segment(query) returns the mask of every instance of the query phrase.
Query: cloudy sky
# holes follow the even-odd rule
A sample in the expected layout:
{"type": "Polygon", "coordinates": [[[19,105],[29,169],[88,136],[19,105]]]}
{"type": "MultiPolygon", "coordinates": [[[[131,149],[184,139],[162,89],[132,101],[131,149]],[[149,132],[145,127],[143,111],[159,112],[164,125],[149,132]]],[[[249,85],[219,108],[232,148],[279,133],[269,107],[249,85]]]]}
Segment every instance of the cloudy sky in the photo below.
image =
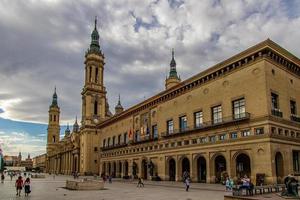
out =
{"type": "Polygon", "coordinates": [[[294,0],[266,0],[262,1],[246,0],[143,0],[112,0],[108,1],[94,0],[70,1],[64,0],[47,0],[43,1],[31,0],[26,1],[8,0],[0,0],[0,143],[5,154],[16,154],[20,150],[24,156],[29,152],[36,155],[45,151],[47,113],[54,87],[56,84],[61,110],[62,125],[68,123],[73,124],[76,115],[80,118],[81,106],[81,98],[80,93],[83,86],[84,54],[90,44],[90,34],[93,28],[94,16],[98,16],[101,48],[106,58],[104,81],[108,92],[108,98],[112,112],[117,102],[117,97],[120,92],[123,106],[127,108],[163,90],[165,77],[168,70],[172,48],[175,48],[175,55],[178,72],[183,80],[261,41],[270,38],[299,57],[300,53],[300,15],[300,1],[294,0]]]}

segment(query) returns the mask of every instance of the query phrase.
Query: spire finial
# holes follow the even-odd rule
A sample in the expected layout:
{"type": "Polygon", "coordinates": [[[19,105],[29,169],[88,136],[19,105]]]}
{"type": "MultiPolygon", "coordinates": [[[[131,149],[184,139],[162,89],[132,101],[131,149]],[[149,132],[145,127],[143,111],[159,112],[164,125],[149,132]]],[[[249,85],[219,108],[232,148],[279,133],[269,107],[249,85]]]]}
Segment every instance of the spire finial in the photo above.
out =
{"type": "Polygon", "coordinates": [[[77,114],[76,117],[75,121],[77,124],[77,114]]]}
{"type": "Polygon", "coordinates": [[[172,59],[174,59],[174,48],[172,48],[172,59]]]}
{"type": "Polygon", "coordinates": [[[95,16],[95,29],[97,29],[97,16],[95,16]]]}
{"type": "Polygon", "coordinates": [[[120,104],[120,93],[118,97],[118,101],[120,104]]]}

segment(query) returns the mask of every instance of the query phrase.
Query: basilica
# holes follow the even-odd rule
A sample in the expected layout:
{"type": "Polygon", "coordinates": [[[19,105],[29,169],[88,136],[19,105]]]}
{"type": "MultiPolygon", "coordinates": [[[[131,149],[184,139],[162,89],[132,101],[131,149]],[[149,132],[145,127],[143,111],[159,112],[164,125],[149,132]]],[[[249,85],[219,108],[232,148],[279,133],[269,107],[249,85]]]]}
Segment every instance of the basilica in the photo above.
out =
{"type": "Polygon", "coordinates": [[[80,124],[75,120],[72,132],[68,127],[63,138],[60,137],[60,111],[56,90],[53,95],[52,103],[49,108],[46,167],[48,173],[71,174],[76,171],[82,175],[109,175],[120,178],[141,178],[151,180],[181,181],[184,172],[189,172],[192,181],[197,182],[215,183],[222,182],[227,175],[235,179],[248,174],[254,184],[260,181],[267,183],[280,183],[287,174],[300,174],[300,59],[269,39],[247,49],[185,80],[181,80],[177,72],[174,51],[172,51],[169,74],[165,81],[165,90],[127,109],[123,109],[120,99],[115,107],[115,114],[110,113],[106,95],[106,89],[103,82],[104,74],[105,58],[99,43],[99,35],[96,22],[92,32],[90,46],[85,55],[84,68],[85,79],[82,93],[82,115],[80,124]]]}

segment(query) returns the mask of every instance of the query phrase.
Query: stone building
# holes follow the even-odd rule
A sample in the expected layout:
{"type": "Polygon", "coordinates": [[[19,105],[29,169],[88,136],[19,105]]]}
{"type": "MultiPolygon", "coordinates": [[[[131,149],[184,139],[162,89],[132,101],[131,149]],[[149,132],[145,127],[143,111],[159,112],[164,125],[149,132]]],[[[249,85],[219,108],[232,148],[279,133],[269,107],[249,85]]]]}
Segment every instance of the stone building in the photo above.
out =
{"type": "Polygon", "coordinates": [[[264,174],[266,183],[281,182],[282,178],[289,174],[296,174],[300,172],[300,110],[298,105],[300,101],[300,60],[289,52],[272,41],[268,39],[188,79],[182,81],[177,73],[174,51],[172,51],[169,76],[165,80],[165,90],[128,109],[124,110],[119,99],[115,115],[110,114],[106,96],[106,90],[103,82],[104,56],[100,49],[98,32],[95,22],[95,27],[92,33],[92,41],[85,57],[85,80],[82,92],[82,114],[81,127],[72,132],[67,131],[63,139],[59,141],[59,109],[55,94],[49,110],[49,119],[47,153],[47,170],[52,172],[69,174],[73,171],[78,171],[83,174],[111,174],[116,177],[141,177],[145,179],[158,179],[176,181],[180,181],[185,171],[189,172],[193,181],[213,183],[220,182],[225,175],[236,178],[247,174],[255,184],[257,174],[264,174]]]}
{"type": "Polygon", "coordinates": [[[45,172],[46,166],[46,154],[41,154],[43,155],[39,155],[35,157],[32,159],[33,165],[33,169],[35,169],[37,173],[38,172],[45,172]]]}

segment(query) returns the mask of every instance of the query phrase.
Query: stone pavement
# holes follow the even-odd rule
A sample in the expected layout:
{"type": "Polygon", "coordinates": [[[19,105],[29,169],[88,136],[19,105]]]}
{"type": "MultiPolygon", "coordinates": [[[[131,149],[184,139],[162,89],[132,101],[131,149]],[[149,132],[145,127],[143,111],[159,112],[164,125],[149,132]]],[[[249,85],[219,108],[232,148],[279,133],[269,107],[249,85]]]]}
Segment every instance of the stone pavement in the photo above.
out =
{"type": "Polygon", "coordinates": [[[177,182],[159,182],[145,181],[145,188],[136,188],[136,182],[129,181],[113,180],[113,184],[105,183],[105,190],[95,191],[72,191],[63,188],[67,179],[73,179],[69,176],[55,176],[54,180],[52,176],[48,176],[44,179],[31,179],[32,184],[32,192],[29,197],[24,197],[24,191],[22,191],[21,197],[16,197],[16,194],[14,185],[15,179],[11,182],[9,177],[6,177],[5,181],[2,185],[0,182],[0,200],[17,200],[21,199],[40,200],[47,200],[80,199],[87,199],[112,200],[116,200],[120,199],[125,200],[129,199],[132,200],[195,200],[224,200],[224,195],[229,193],[224,192],[224,186],[211,184],[206,184],[192,183],[189,193],[185,191],[183,183],[177,182]]]}

